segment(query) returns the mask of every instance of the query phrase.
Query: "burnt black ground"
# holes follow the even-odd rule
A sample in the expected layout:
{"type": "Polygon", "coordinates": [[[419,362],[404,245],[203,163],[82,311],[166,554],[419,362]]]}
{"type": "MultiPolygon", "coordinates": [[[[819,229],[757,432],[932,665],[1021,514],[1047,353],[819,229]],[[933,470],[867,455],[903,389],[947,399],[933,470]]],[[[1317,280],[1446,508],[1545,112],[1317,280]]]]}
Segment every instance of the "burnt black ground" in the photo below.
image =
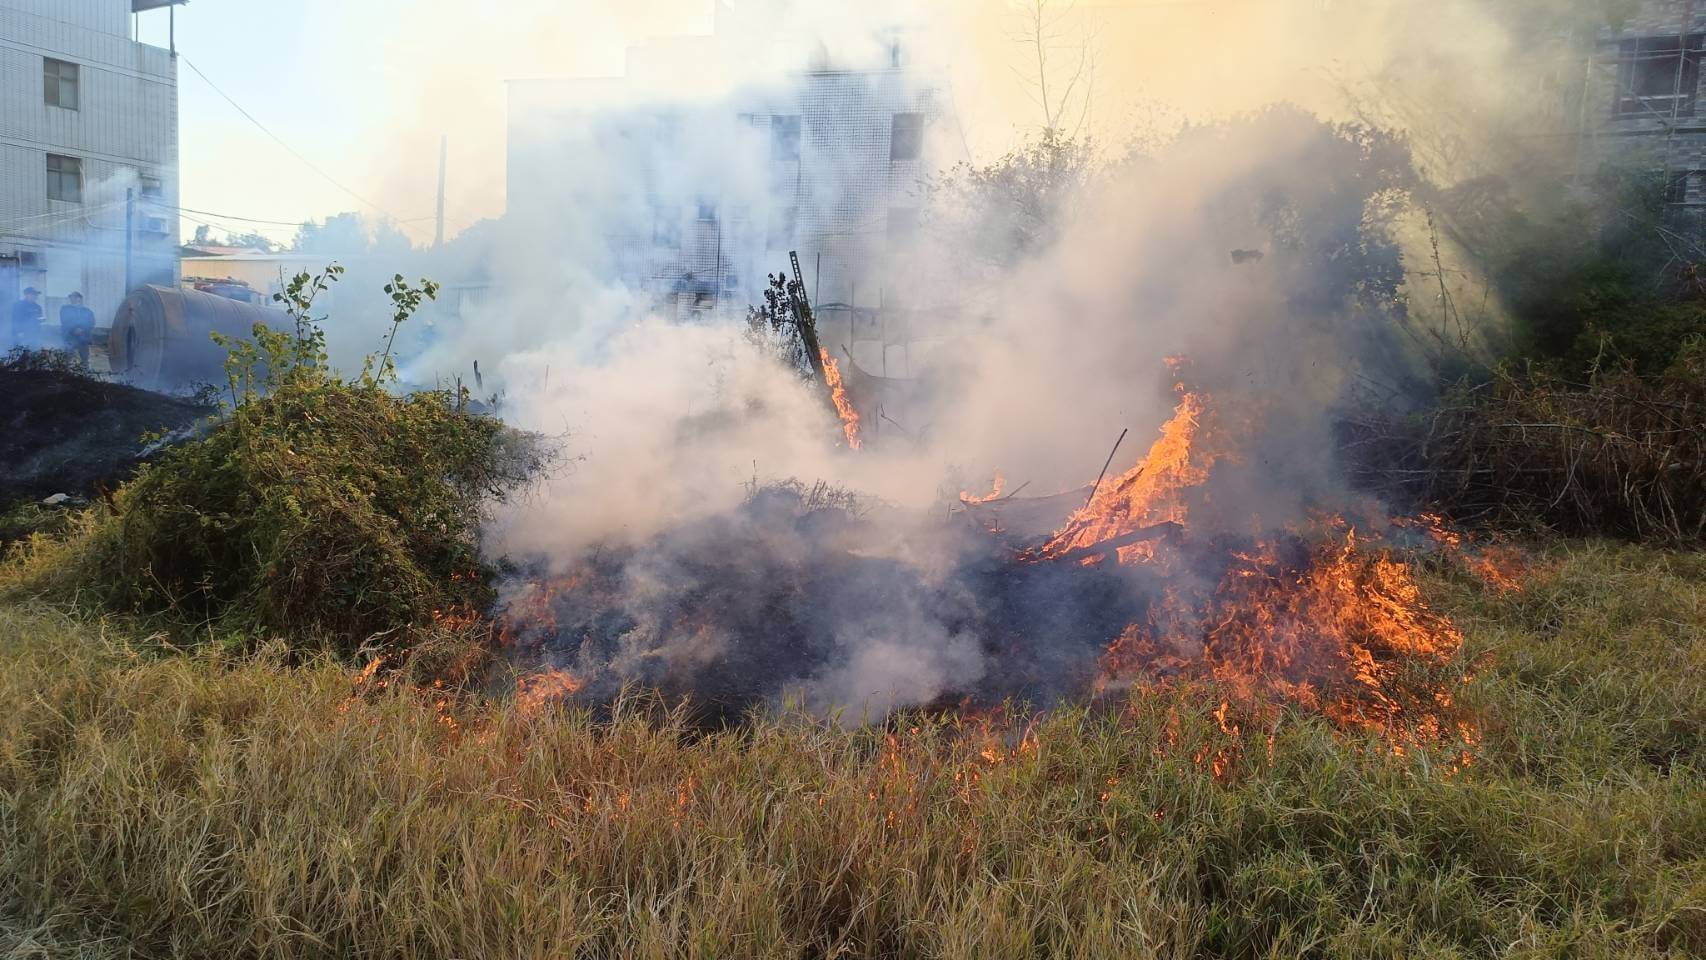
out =
{"type": "Polygon", "coordinates": [[[180,430],[211,414],[214,410],[197,402],[89,377],[55,364],[14,357],[0,363],[0,505],[45,498],[60,493],[89,498],[128,479],[140,463],[145,434],[180,430]]]}
{"type": "Polygon", "coordinates": [[[896,548],[886,531],[839,508],[812,507],[793,490],[773,487],[732,512],[687,523],[643,544],[601,550],[577,568],[571,585],[556,589],[542,608],[528,585],[551,579],[519,575],[496,613],[509,624],[520,655],[571,670],[589,681],[582,700],[606,703],[628,685],[661,692],[668,701],[691,700],[710,723],[729,719],[843,667],[874,643],[943,650],[956,638],[973,638],[985,666],[977,675],[944,680],[938,693],[942,701],[1051,703],[1084,688],[1107,644],[1144,615],[1159,586],[1143,572],[1110,564],[1089,568],[1074,564],[1020,562],[1012,545],[960,521],[918,532],[930,548],[896,548]],[[908,559],[930,553],[932,574],[908,559]]]}

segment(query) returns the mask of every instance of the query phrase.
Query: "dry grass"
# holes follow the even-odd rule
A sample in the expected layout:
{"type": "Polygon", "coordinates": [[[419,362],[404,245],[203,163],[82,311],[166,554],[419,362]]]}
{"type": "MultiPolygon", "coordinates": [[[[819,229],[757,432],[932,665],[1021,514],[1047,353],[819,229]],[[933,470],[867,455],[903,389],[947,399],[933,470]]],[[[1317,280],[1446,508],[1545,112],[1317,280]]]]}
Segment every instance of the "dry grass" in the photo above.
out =
{"type": "Polygon", "coordinates": [[[699,736],[644,699],[627,702],[610,723],[401,687],[359,695],[349,670],[329,664],[289,667],[280,656],[180,656],[35,604],[0,609],[0,879],[0,957],[1129,957],[1700,956],[1706,937],[1706,558],[1580,545],[1554,554],[1551,571],[1525,593],[1501,599],[1457,579],[1432,584],[1441,602],[1465,623],[1480,676],[1467,695],[1486,733],[1475,765],[1457,772],[1435,755],[1394,758],[1374,743],[1341,740],[1313,719],[1287,718],[1272,744],[1244,743],[1245,762],[1220,781],[1192,757],[1232,745],[1208,714],[1213,692],[1137,701],[1124,709],[972,723],[915,718],[890,729],[843,730],[790,713],[762,718],[738,732],[699,736]]]}
{"type": "Polygon", "coordinates": [[[1695,545],[1706,542],[1706,344],[1697,340],[1680,352],[1674,366],[1661,376],[1639,378],[1624,367],[1602,371],[1586,383],[1572,383],[1534,371],[1500,373],[1482,387],[1451,394],[1422,420],[1400,421],[1378,418],[1343,425],[1348,450],[1362,483],[1391,494],[1433,504],[1462,523],[1521,528],[1542,527],[1569,535],[1619,536],[1635,541],[1695,545]]]}

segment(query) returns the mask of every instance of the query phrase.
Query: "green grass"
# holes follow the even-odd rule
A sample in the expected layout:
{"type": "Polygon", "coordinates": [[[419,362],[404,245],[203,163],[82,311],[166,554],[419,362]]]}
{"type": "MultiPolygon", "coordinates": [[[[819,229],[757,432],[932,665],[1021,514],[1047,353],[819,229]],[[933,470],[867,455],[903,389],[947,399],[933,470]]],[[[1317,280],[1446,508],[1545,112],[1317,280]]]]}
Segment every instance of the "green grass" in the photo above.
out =
{"type": "Polygon", "coordinates": [[[1501,598],[1449,573],[1429,580],[1432,597],[1464,626],[1477,678],[1463,695],[1483,728],[1477,761],[1457,771],[1443,754],[1394,757],[1377,743],[1340,738],[1314,718],[1286,717],[1268,750],[1264,734],[1235,745],[1212,719],[1213,691],[1183,692],[1114,709],[976,721],[912,718],[887,729],[844,730],[792,714],[764,717],[739,732],[701,736],[644,699],[630,702],[607,724],[560,710],[527,717],[509,703],[401,686],[358,693],[351,670],[327,662],[295,667],[282,653],[178,655],[133,632],[23,602],[0,612],[0,955],[11,957],[1157,957],[1689,957],[1706,949],[1706,557],[1580,543],[1551,550],[1546,571],[1523,594],[1501,598]],[[1243,759],[1219,780],[1194,756],[1239,748],[1243,759]]]}

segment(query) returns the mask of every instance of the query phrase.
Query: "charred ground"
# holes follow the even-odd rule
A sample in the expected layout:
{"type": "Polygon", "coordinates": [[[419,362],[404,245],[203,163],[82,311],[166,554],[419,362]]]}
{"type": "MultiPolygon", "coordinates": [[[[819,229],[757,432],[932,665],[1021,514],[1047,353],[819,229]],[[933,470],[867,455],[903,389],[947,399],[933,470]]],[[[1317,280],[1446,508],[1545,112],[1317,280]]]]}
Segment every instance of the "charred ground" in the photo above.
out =
{"type": "Polygon", "coordinates": [[[0,361],[0,410],[5,410],[0,446],[0,505],[58,495],[86,498],[114,490],[133,474],[148,443],[147,436],[180,431],[217,412],[212,404],[195,399],[155,393],[86,374],[71,361],[59,359],[53,354],[13,354],[0,361]]]}

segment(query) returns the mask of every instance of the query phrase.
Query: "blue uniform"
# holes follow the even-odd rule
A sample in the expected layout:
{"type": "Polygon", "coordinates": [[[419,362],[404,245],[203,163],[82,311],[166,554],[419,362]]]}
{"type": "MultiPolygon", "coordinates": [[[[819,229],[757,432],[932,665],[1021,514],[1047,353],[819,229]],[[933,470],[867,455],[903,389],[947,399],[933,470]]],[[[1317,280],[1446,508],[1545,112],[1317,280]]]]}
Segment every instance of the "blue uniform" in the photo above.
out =
{"type": "Polygon", "coordinates": [[[41,329],[44,316],[44,312],[40,304],[21,299],[12,306],[10,320],[11,346],[34,350],[41,347],[41,329]]]}
{"type": "Polygon", "coordinates": [[[66,349],[76,354],[84,366],[88,364],[90,347],[93,337],[95,318],[94,312],[85,306],[68,304],[61,307],[59,318],[66,349]]]}

